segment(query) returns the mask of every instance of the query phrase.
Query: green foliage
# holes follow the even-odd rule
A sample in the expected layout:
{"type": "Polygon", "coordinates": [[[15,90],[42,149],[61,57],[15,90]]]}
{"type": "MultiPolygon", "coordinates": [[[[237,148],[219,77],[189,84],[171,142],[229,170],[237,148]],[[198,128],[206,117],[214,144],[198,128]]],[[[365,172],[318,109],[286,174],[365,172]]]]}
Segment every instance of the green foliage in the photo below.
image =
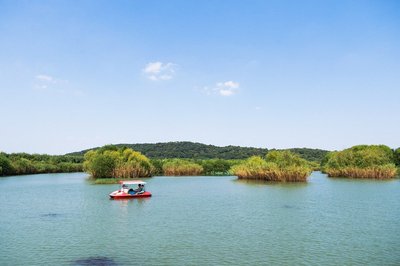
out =
{"type": "Polygon", "coordinates": [[[153,166],[153,174],[156,175],[163,175],[163,164],[165,160],[159,159],[151,159],[150,161],[153,166]]]}
{"type": "Polygon", "coordinates": [[[394,152],[394,162],[399,168],[400,164],[400,148],[397,148],[394,152]]]}
{"type": "Polygon", "coordinates": [[[300,156],[292,152],[285,150],[287,151],[270,151],[266,156],[266,161],[269,162],[275,163],[278,167],[283,169],[284,168],[291,166],[307,166],[308,162],[300,157],[300,156]]]}
{"type": "Polygon", "coordinates": [[[10,161],[5,155],[1,153],[0,156],[0,176],[7,175],[11,174],[13,169],[10,161]]]}
{"type": "MultiPolygon", "coordinates": [[[[315,162],[321,162],[325,156],[328,152],[329,151],[319,149],[301,148],[292,148],[290,149],[286,149],[286,150],[298,155],[302,158],[308,161],[315,162]]],[[[275,149],[273,149],[269,151],[275,151],[275,149]]],[[[282,151],[286,151],[284,150],[279,150],[282,151]]]]}
{"type": "MultiPolygon", "coordinates": [[[[207,145],[199,143],[187,142],[170,142],[166,143],[146,144],[124,144],[110,145],[100,148],[103,149],[109,149],[130,148],[140,152],[151,159],[182,158],[198,160],[197,159],[203,160],[210,159],[223,159],[227,160],[244,159],[254,156],[264,156],[268,151],[268,149],[262,148],[232,146],[220,147],[212,145],[207,145]]],[[[321,162],[327,152],[325,150],[301,148],[289,149],[303,158],[308,160],[321,162]]],[[[70,155],[82,155],[89,150],[84,150],[84,151],[73,153],[70,155]]]]}
{"type": "Polygon", "coordinates": [[[288,151],[270,151],[264,159],[258,156],[251,157],[242,163],[232,167],[232,172],[240,179],[253,179],[269,181],[292,182],[302,182],[306,181],[312,170],[309,163],[298,155],[288,151]]]}
{"type": "Polygon", "coordinates": [[[167,160],[167,161],[163,163],[163,171],[164,175],[171,176],[189,176],[202,175],[203,171],[203,167],[200,165],[196,163],[181,159],[173,159],[171,160],[167,160]]]}
{"type": "Polygon", "coordinates": [[[225,160],[221,159],[211,159],[207,160],[203,160],[199,163],[203,168],[203,174],[206,175],[228,175],[230,169],[233,164],[232,161],[225,160]]]}
{"type": "Polygon", "coordinates": [[[94,178],[102,178],[111,177],[116,166],[116,160],[109,154],[100,154],[102,153],[89,157],[91,157],[89,161],[85,155],[85,160],[84,164],[85,170],[91,174],[94,178]]]}
{"type": "Polygon", "coordinates": [[[188,159],[152,159],[151,162],[153,166],[153,173],[156,175],[193,175],[193,171],[199,175],[230,175],[230,169],[232,165],[238,164],[242,160],[234,160],[212,159],[204,160],[196,159],[198,160],[188,159]]]}
{"type": "Polygon", "coordinates": [[[92,150],[86,153],[84,157],[84,162],[83,166],[86,172],[90,173],[93,178],[107,178],[111,177],[116,178],[148,177],[152,175],[153,167],[149,159],[140,153],[128,148],[122,148],[118,149],[114,146],[108,145],[96,150],[92,150]]]}
{"type": "Polygon", "coordinates": [[[49,173],[72,172],[78,172],[82,171],[82,166],[83,156],[58,155],[52,156],[53,155],[39,154],[15,153],[10,154],[2,153],[0,155],[0,175],[13,175],[30,174],[49,173]]]}
{"type": "Polygon", "coordinates": [[[119,184],[120,181],[127,181],[127,179],[125,178],[97,178],[99,179],[95,179],[91,180],[93,184],[97,184],[95,185],[102,184],[119,184]]]}
{"type": "Polygon", "coordinates": [[[392,150],[388,147],[384,145],[358,145],[342,151],[331,152],[327,154],[326,158],[323,162],[322,166],[325,168],[333,168],[354,167],[363,168],[382,165],[389,164],[393,163],[393,155],[392,150]]]}
{"type": "Polygon", "coordinates": [[[342,151],[331,152],[327,154],[325,159],[322,162],[322,168],[329,176],[334,177],[372,178],[376,178],[380,179],[387,178],[393,178],[396,174],[396,168],[394,164],[394,158],[393,151],[388,147],[384,145],[358,145],[342,151]]]}

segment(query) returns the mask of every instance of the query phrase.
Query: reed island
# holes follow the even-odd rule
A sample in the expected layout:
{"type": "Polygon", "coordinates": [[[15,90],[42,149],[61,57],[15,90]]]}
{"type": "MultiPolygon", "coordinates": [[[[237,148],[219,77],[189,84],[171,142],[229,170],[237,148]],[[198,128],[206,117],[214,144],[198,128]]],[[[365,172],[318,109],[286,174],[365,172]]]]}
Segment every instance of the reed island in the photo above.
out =
{"type": "Polygon", "coordinates": [[[247,179],[280,182],[306,182],[308,177],[312,171],[312,164],[299,156],[289,151],[271,151],[263,158],[259,156],[254,156],[239,164],[232,167],[232,173],[240,179],[247,179]]]}
{"type": "Polygon", "coordinates": [[[375,179],[387,179],[394,178],[397,174],[396,162],[399,165],[400,149],[394,151],[384,145],[358,145],[342,151],[329,152],[321,163],[322,171],[330,177],[364,178],[375,179]]]}

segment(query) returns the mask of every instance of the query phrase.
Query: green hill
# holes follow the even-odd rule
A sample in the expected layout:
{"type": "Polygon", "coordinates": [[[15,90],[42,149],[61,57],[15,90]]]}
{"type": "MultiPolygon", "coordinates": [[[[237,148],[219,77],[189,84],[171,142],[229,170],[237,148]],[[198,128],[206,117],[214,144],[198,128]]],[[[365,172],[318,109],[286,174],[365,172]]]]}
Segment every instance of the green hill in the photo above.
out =
{"type": "MultiPolygon", "coordinates": [[[[127,147],[140,152],[151,159],[176,158],[205,159],[212,159],[216,158],[223,159],[246,159],[251,156],[265,156],[268,151],[266,148],[242,147],[238,146],[226,146],[222,147],[191,142],[168,142],[164,143],[159,143],[151,144],[147,143],[143,144],[117,144],[112,146],[121,147],[127,147]]],[[[313,161],[321,161],[327,152],[326,150],[302,148],[295,148],[289,150],[295,153],[299,154],[302,158],[313,161]]],[[[70,153],[66,155],[82,155],[90,149],[78,152],[70,153]]],[[[98,149],[98,147],[92,149],[98,149]]]]}

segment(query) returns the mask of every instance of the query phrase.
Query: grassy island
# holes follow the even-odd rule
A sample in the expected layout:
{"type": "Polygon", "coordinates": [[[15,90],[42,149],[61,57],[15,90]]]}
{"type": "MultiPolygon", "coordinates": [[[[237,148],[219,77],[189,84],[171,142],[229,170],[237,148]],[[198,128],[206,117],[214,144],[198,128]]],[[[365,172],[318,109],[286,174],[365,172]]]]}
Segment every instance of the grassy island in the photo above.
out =
{"type": "Polygon", "coordinates": [[[300,156],[289,151],[271,151],[266,155],[265,159],[258,156],[251,157],[242,163],[232,167],[232,173],[238,176],[239,179],[249,179],[282,182],[303,182],[307,181],[307,177],[311,174],[312,169],[309,162],[299,157],[300,156]]]}
{"type": "Polygon", "coordinates": [[[140,153],[128,148],[118,148],[114,146],[105,146],[100,149],[88,151],[84,156],[85,160],[83,166],[85,171],[89,173],[94,178],[125,178],[148,177],[152,176],[153,170],[153,166],[148,158],[140,153]]]}
{"type": "Polygon", "coordinates": [[[395,153],[388,147],[384,145],[358,145],[342,151],[337,151],[328,153],[322,163],[322,168],[323,172],[327,173],[329,177],[367,178],[376,179],[385,179],[394,178],[397,174],[397,170],[395,164],[395,159],[396,151],[395,153]]]}

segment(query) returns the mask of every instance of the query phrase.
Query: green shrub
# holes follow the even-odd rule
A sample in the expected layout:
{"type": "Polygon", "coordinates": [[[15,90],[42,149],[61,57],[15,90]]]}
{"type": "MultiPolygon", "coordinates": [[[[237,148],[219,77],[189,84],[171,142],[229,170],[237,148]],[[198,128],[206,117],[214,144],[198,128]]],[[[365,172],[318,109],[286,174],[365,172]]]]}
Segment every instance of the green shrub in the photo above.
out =
{"type": "Polygon", "coordinates": [[[90,151],[85,154],[83,168],[87,172],[94,178],[107,178],[111,177],[116,178],[124,178],[147,177],[151,176],[153,171],[153,166],[148,158],[140,153],[127,148],[114,149],[114,146],[107,146],[94,151],[90,151]]]}
{"type": "Polygon", "coordinates": [[[3,154],[0,154],[0,176],[12,174],[13,170],[10,160],[3,154]]]}
{"type": "Polygon", "coordinates": [[[396,166],[400,167],[400,148],[397,148],[394,152],[394,162],[396,165],[396,166]]]}
{"type": "Polygon", "coordinates": [[[208,175],[226,175],[228,174],[232,164],[230,161],[221,159],[211,159],[207,160],[203,160],[199,162],[203,168],[203,174],[208,175]]]}
{"type": "Polygon", "coordinates": [[[394,158],[393,151],[388,147],[384,145],[358,145],[342,151],[337,151],[328,153],[322,163],[322,170],[331,177],[340,177],[363,178],[371,178],[382,179],[393,178],[396,174],[396,168],[394,162],[394,158]]]}
{"type": "Polygon", "coordinates": [[[252,179],[269,181],[288,182],[305,182],[310,174],[312,170],[308,162],[300,157],[300,156],[289,151],[270,151],[264,159],[258,156],[251,157],[242,163],[237,165],[233,166],[231,171],[241,179],[252,179]]]}

